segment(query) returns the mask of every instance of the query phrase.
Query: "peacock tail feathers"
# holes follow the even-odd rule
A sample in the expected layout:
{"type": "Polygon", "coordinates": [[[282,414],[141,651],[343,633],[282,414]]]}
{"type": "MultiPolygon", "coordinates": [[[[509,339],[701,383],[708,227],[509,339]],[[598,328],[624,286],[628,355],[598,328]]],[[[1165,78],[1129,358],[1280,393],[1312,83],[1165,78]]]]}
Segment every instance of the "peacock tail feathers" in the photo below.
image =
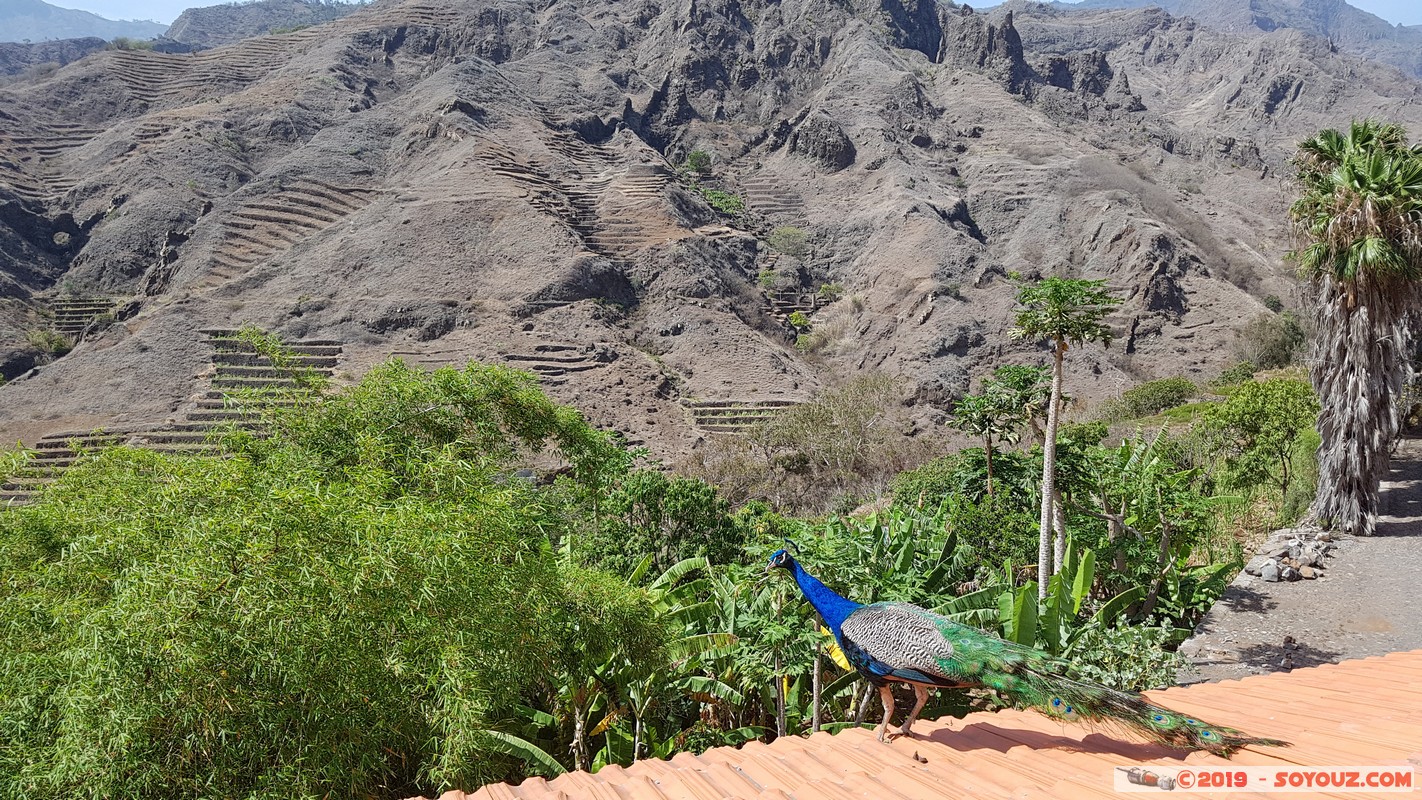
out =
{"type": "Polygon", "coordinates": [[[1077,680],[1055,672],[1043,673],[1029,668],[1019,672],[984,676],[983,684],[997,688],[1018,707],[1029,708],[1066,722],[1081,722],[1101,728],[1135,732],[1166,746],[1185,749],[1202,749],[1226,757],[1244,745],[1288,746],[1286,742],[1249,736],[1237,730],[1209,723],[1152,703],[1138,693],[1117,690],[1089,682],[1077,680]]]}

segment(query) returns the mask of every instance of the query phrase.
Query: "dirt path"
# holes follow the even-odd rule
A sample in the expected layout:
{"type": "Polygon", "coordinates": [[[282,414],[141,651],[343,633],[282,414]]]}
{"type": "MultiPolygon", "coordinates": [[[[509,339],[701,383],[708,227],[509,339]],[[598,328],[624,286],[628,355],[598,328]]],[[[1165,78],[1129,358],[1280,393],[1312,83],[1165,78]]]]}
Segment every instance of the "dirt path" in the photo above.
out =
{"type": "Polygon", "coordinates": [[[1320,578],[1309,581],[1269,583],[1241,572],[1181,651],[1195,668],[1181,673],[1180,683],[1220,680],[1387,653],[1422,648],[1422,519],[1422,439],[1405,439],[1394,456],[1391,473],[1382,485],[1382,510],[1375,537],[1342,537],[1320,578]],[[1293,645],[1285,645],[1285,636],[1292,636],[1293,645]]]}

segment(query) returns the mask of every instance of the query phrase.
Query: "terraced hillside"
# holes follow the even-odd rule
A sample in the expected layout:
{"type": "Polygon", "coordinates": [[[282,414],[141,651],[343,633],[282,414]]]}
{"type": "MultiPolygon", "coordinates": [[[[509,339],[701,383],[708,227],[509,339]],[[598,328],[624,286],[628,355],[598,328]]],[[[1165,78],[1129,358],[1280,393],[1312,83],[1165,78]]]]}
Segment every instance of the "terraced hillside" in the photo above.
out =
{"type": "Polygon", "coordinates": [[[304,239],[331,227],[368,204],[373,190],[359,187],[339,187],[312,180],[292,182],[275,193],[244,201],[223,219],[222,241],[212,255],[213,268],[209,278],[215,283],[244,275],[251,267],[287,250],[304,239]]]}
{"type": "Polygon", "coordinates": [[[40,436],[32,445],[32,456],[16,474],[0,481],[0,508],[28,502],[68,468],[113,446],[128,445],[176,455],[209,454],[217,449],[215,438],[232,427],[261,432],[261,411],[272,406],[291,404],[304,393],[317,390],[313,380],[330,380],[341,354],[341,343],[329,340],[309,340],[284,344],[280,365],[233,329],[211,329],[201,331],[211,352],[211,365],[189,410],[182,419],[80,431],[59,431],[40,436]]]}
{"type": "MultiPolygon", "coordinates": [[[[950,2],[706,1],[687,6],[584,0],[380,0],[334,21],[185,54],[113,49],[0,86],[0,367],[0,436],[31,442],[72,431],[200,421],[193,384],[209,365],[201,331],[252,323],[290,340],[342,341],[342,371],[350,378],[394,355],[430,367],[478,359],[533,371],[553,395],[672,459],[770,412],[769,401],[800,401],[859,371],[892,374],[925,431],[953,400],[998,363],[1043,359],[1032,345],[1006,343],[1016,273],[1100,277],[1126,300],[1113,320],[1120,345],[1072,351],[1070,394],[1087,399],[1144,379],[1179,374],[1206,380],[1230,363],[1235,332],[1263,313],[1270,295],[1292,301],[1282,179],[1295,140],[1366,113],[1422,124],[1422,85],[1293,33],[1235,38],[1153,10],[1066,10],[1022,4],[984,14],[950,2]],[[49,304],[64,296],[107,297],[113,305],[67,356],[37,350],[49,304]],[[805,247],[769,246],[784,225],[805,230],[805,247]],[[791,313],[807,314],[813,347],[797,348],[791,313]],[[689,171],[688,154],[708,153],[709,174],[689,171]]],[[[276,379],[259,365],[230,363],[221,380],[276,379]]]]}

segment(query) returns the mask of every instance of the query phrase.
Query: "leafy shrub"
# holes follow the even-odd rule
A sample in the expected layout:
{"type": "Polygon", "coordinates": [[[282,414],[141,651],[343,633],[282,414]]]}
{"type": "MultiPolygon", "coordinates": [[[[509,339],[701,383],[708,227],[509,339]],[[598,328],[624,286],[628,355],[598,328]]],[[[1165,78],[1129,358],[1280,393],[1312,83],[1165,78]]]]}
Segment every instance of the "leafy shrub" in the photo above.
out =
{"type": "Polygon", "coordinates": [[[1130,418],[1149,416],[1180,405],[1196,393],[1197,389],[1193,382],[1183,377],[1173,377],[1143,383],[1123,393],[1122,398],[1124,411],[1130,418]]]}
{"type": "Polygon", "coordinates": [[[1253,320],[1240,331],[1236,343],[1236,352],[1241,360],[1250,362],[1262,369],[1274,369],[1290,365],[1307,342],[1308,334],[1298,316],[1288,311],[1277,314],[1263,314],[1253,320]]]}
{"type": "MultiPolygon", "coordinates": [[[[0,514],[0,798],[405,796],[520,776],[525,768],[510,752],[535,753],[527,743],[497,728],[553,674],[566,671],[584,681],[586,661],[618,656],[656,668],[665,634],[645,595],[606,575],[560,566],[541,531],[559,519],[549,490],[500,476],[543,448],[574,465],[574,479],[588,491],[620,460],[605,436],[542,395],[530,377],[495,367],[417,373],[396,363],[373,370],[361,384],[314,407],[274,413],[272,439],[230,437],[224,458],[181,457],[117,447],[69,471],[37,503],[0,514]]],[[[560,769],[543,753],[545,771],[560,769]]]]}
{"type": "Polygon", "coordinates": [[[817,294],[821,301],[829,303],[837,300],[843,296],[844,290],[842,285],[836,282],[830,282],[818,286],[817,294]]]}
{"type": "Polygon", "coordinates": [[[1187,663],[1176,653],[1166,649],[1171,640],[1172,632],[1166,628],[1127,626],[1116,627],[1088,624],[1074,643],[1070,655],[1073,674],[1077,677],[1122,690],[1139,691],[1167,688],[1176,684],[1178,673],[1187,663]]]}
{"type": "Polygon", "coordinates": [[[1223,387],[1231,387],[1252,379],[1258,369],[1251,361],[1241,361],[1222,372],[1218,378],[1212,382],[1212,386],[1223,387]]]}
{"type": "Polygon", "coordinates": [[[709,205],[718,212],[728,216],[738,216],[744,213],[745,209],[744,201],[735,194],[715,189],[701,188],[700,192],[709,205]]]}
{"type": "Polygon", "coordinates": [[[811,325],[809,318],[804,312],[799,311],[795,311],[788,316],[787,321],[790,326],[798,331],[808,331],[811,325]]]}
{"type": "Polygon", "coordinates": [[[704,174],[710,172],[712,164],[712,157],[710,153],[699,149],[693,150],[687,155],[684,167],[691,172],[704,174]]]}
{"type": "Polygon", "coordinates": [[[960,546],[967,546],[981,568],[995,569],[1007,562],[1017,565],[1032,563],[1037,557],[1039,520],[1031,510],[1002,493],[974,501],[949,495],[945,507],[944,524],[948,530],[956,532],[960,546]]]}
{"type": "Polygon", "coordinates": [[[154,47],[154,42],[150,40],[141,40],[119,36],[110,41],[107,49],[118,50],[152,50],[154,47]]]}
{"type": "Polygon", "coordinates": [[[709,484],[693,478],[671,477],[653,470],[637,470],[614,485],[600,503],[597,529],[575,538],[575,547],[583,563],[629,576],[645,555],[652,555],[651,574],[659,574],[674,564],[688,558],[705,557],[716,563],[727,563],[739,558],[745,537],[742,529],[731,515],[729,503],[709,484]]]}
{"type": "Polygon", "coordinates": [[[773,270],[766,269],[758,273],[757,278],[757,282],[760,287],[764,289],[769,289],[773,288],[779,279],[779,273],[773,270]]]}
{"type": "Polygon", "coordinates": [[[1068,440],[1083,446],[1100,445],[1109,434],[1109,427],[1103,421],[1087,421],[1089,422],[1071,423],[1063,424],[1059,430],[1058,435],[1059,440],[1068,440]]]}
{"type": "Polygon", "coordinates": [[[804,256],[808,251],[808,245],[807,234],[803,229],[792,226],[778,226],[767,236],[767,242],[772,249],[782,254],[798,258],[804,256]]]}
{"type": "Polygon", "coordinates": [[[26,341],[32,347],[49,356],[58,357],[65,355],[73,349],[74,343],[70,338],[59,332],[47,329],[34,329],[26,332],[26,341]]]}
{"type": "MultiPolygon", "coordinates": [[[[986,458],[982,448],[968,448],[947,456],[939,457],[910,470],[899,473],[891,482],[895,503],[902,506],[933,507],[950,495],[975,500],[985,496],[986,478],[986,458]]],[[[1035,492],[1041,469],[1040,457],[1017,451],[996,451],[993,461],[995,492],[1001,495],[1014,495],[1018,503],[1025,506],[1031,504],[1027,496],[1035,492]]]]}
{"type": "Polygon", "coordinates": [[[1262,302],[1269,311],[1276,313],[1282,312],[1284,307],[1281,299],[1275,295],[1267,295],[1262,302]]]}

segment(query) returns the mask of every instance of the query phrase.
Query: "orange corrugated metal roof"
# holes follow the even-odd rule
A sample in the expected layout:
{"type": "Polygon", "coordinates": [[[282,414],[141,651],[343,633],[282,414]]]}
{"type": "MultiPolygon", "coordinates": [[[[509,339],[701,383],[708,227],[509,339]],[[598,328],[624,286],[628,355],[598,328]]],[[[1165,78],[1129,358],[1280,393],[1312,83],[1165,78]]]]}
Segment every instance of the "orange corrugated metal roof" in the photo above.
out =
{"type": "MultiPolygon", "coordinates": [[[[1422,767],[1422,650],[1293,671],[1147,693],[1160,704],[1259,736],[1290,740],[1291,748],[1251,747],[1236,753],[1231,762],[1204,752],[1184,753],[1159,746],[1107,736],[1029,712],[1009,711],[972,713],[963,719],[919,720],[914,737],[882,745],[868,729],[782,738],[769,745],[753,742],[738,748],[716,748],[698,756],[682,753],[668,761],[644,760],[627,767],[609,766],[596,773],[570,773],[553,779],[531,778],[516,786],[495,783],[470,794],[450,790],[439,800],[718,800],[760,798],[768,800],[942,800],[946,798],[1118,798],[1113,788],[1113,768],[1134,765],[1203,766],[1228,764],[1291,767],[1354,766],[1422,767]]],[[[1314,792],[1312,797],[1394,798],[1406,795],[1314,792]]],[[[1229,797],[1264,797],[1259,793],[1230,792],[1229,797]]],[[[1193,793],[1177,790],[1164,796],[1193,793]]]]}

